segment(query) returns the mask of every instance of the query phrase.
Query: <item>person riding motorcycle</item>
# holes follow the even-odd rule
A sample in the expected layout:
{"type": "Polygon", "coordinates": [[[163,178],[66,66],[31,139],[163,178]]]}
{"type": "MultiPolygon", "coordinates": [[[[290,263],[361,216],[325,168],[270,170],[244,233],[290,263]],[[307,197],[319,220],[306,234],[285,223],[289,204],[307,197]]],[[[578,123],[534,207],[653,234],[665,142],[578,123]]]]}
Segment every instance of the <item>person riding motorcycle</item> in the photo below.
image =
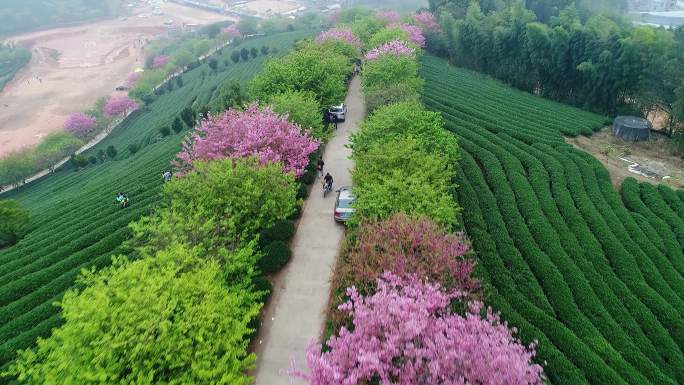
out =
{"type": "Polygon", "coordinates": [[[333,182],[333,177],[329,174],[331,173],[326,173],[325,177],[324,178],[324,189],[328,190],[326,191],[330,191],[332,190],[333,182]]]}

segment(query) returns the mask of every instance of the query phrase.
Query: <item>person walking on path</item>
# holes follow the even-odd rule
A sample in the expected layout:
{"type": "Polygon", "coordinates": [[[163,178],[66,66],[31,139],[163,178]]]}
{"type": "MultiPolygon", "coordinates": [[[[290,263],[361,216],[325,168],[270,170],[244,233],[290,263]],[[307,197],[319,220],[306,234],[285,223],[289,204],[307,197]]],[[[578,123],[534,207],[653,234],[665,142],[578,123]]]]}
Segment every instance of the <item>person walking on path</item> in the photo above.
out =
{"type": "Polygon", "coordinates": [[[318,178],[322,177],[323,173],[324,166],[325,162],[323,161],[322,156],[318,159],[316,168],[317,172],[317,176],[318,178]]]}

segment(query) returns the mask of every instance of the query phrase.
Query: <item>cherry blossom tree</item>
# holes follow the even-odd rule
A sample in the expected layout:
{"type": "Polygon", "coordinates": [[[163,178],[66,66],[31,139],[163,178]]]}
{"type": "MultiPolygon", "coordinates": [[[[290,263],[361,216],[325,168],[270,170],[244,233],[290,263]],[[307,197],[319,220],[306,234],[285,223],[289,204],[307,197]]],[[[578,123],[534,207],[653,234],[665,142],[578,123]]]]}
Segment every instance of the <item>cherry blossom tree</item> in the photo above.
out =
{"type": "Polygon", "coordinates": [[[420,27],[404,23],[393,23],[386,28],[391,29],[398,29],[402,30],[406,32],[410,41],[415,44],[422,48],[426,47],[425,46],[425,38],[420,27]]]}
{"type": "Polygon", "coordinates": [[[183,145],[183,149],[178,155],[174,165],[182,171],[186,171],[192,168],[192,163],[196,160],[207,160],[225,158],[239,158],[253,156],[257,156],[262,163],[281,163],[284,173],[294,172],[296,176],[302,176],[309,161],[309,155],[318,148],[320,142],[311,138],[308,131],[304,131],[297,125],[289,122],[286,115],[278,115],[269,108],[260,109],[255,103],[250,105],[243,111],[231,109],[216,117],[211,116],[201,121],[194,134],[183,145]]]}
{"type": "Polygon", "coordinates": [[[170,61],[170,56],[166,55],[159,55],[153,59],[152,68],[156,69],[161,68],[167,65],[170,61]]]}
{"type": "Polygon", "coordinates": [[[115,96],[110,98],[106,103],[103,108],[104,113],[109,116],[117,116],[124,115],[128,112],[137,108],[138,104],[127,96],[123,95],[121,96],[115,96]]]}
{"type": "Polygon", "coordinates": [[[353,33],[349,29],[341,28],[333,28],[319,34],[316,39],[317,42],[324,42],[332,40],[344,41],[350,44],[356,48],[360,48],[362,44],[360,38],[353,33]]]}
{"type": "Polygon", "coordinates": [[[221,29],[221,33],[222,33],[230,37],[238,37],[242,35],[236,24],[232,24],[228,26],[221,29]]]}
{"type": "Polygon", "coordinates": [[[77,112],[70,115],[66,120],[64,125],[65,130],[70,133],[79,138],[83,138],[89,135],[96,124],[96,119],[92,117],[81,112],[77,112]]]}
{"type": "Polygon", "coordinates": [[[392,384],[403,385],[436,384],[465,385],[471,384],[490,385],[543,385],[542,366],[532,363],[535,352],[534,345],[524,346],[513,334],[516,329],[509,329],[506,323],[501,321],[500,316],[479,302],[470,303],[465,315],[454,314],[450,309],[450,304],[458,295],[453,292],[446,292],[437,284],[426,283],[414,277],[402,278],[387,272],[377,282],[378,290],[374,295],[363,297],[353,286],[346,291],[350,299],[339,308],[352,316],[353,328],[342,328],[326,342],[325,353],[320,344],[311,344],[307,350],[307,363],[311,373],[304,373],[293,369],[289,374],[305,378],[312,385],[329,385],[392,384]]]}
{"type": "Polygon", "coordinates": [[[480,285],[471,275],[475,265],[474,260],[468,256],[470,245],[463,234],[446,233],[432,220],[426,217],[413,219],[402,213],[398,213],[385,220],[361,224],[357,229],[354,243],[346,249],[343,255],[345,262],[341,267],[334,286],[342,289],[353,285],[363,294],[372,293],[377,279],[387,270],[403,278],[414,274],[440,284],[450,290],[457,290],[466,296],[474,292],[480,285]]]}
{"type": "Polygon", "coordinates": [[[376,60],[382,55],[388,54],[398,56],[415,56],[415,49],[408,46],[403,42],[399,40],[393,40],[393,41],[386,43],[374,48],[367,52],[365,56],[366,60],[376,60]]]}
{"type": "Polygon", "coordinates": [[[435,33],[441,30],[440,26],[436,18],[433,13],[426,11],[414,13],[413,17],[414,21],[421,27],[424,33],[435,33]]]}
{"type": "Polygon", "coordinates": [[[400,21],[400,16],[396,11],[392,10],[380,10],[375,13],[375,17],[380,20],[387,23],[395,23],[400,21]]]}

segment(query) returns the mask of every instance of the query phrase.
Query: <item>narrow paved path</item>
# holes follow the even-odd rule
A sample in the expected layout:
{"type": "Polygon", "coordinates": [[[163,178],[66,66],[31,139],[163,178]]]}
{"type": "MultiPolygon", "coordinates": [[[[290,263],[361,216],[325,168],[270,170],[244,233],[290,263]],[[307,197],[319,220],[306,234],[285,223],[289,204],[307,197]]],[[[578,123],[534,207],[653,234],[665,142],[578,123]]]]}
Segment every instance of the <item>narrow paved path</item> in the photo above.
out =
{"type": "MultiPolygon", "coordinates": [[[[257,364],[254,373],[256,385],[270,385],[289,384],[289,379],[280,371],[289,368],[291,358],[295,359],[298,367],[305,368],[305,349],[310,342],[321,337],[330,288],[330,281],[340,245],[344,235],[344,227],[333,221],[334,192],[323,198],[320,183],[315,183],[309,196],[304,205],[302,215],[292,245],[293,257],[274,288],[271,300],[266,310],[256,344],[257,364]]],[[[346,99],[348,114],[346,121],[339,124],[335,137],[327,144],[324,155],[325,170],[333,175],[335,188],[351,185],[351,170],[354,164],[349,158],[351,151],[346,147],[350,134],[354,132],[365,116],[365,106],[360,85],[360,80],[357,76],[352,80],[346,99]]],[[[296,384],[304,384],[304,381],[292,381],[296,384]]]]}

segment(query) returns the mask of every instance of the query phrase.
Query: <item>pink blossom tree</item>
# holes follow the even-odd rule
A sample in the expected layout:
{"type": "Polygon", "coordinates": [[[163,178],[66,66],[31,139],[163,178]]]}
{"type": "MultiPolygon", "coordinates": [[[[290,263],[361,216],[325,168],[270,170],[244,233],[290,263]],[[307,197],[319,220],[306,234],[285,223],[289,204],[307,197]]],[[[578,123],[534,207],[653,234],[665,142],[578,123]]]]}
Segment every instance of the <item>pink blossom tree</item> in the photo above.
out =
{"type": "Polygon", "coordinates": [[[440,32],[441,28],[436,18],[433,13],[426,11],[414,13],[413,17],[414,21],[421,27],[424,33],[433,33],[440,32]]]}
{"type": "Polygon", "coordinates": [[[319,34],[316,39],[317,42],[324,42],[334,40],[346,42],[350,44],[356,48],[360,48],[362,45],[360,38],[353,33],[349,29],[339,28],[333,28],[319,34]]]}
{"type": "Polygon", "coordinates": [[[126,87],[132,88],[132,86],[133,88],[140,78],[140,73],[138,72],[134,72],[129,74],[125,82],[126,87]]]}
{"type": "Polygon", "coordinates": [[[164,67],[170,62],[170,56],[166,55],[159,55],[153,59],[152,68],[156,69],[164,67]]]}
{"type": "Polygon", "coordinates": [[[346,291],[350,299],[339,308],[353,316],[353,329],[342,328],[326,342],[327,351],[323,352],[320,344],[311,344],[307,350],[307,362],[310,374],[294,370],[289,373],[307,379],[311,385],[356,385],[372,383],[406,385],[428,384],[543,385],[543,371],[541,366],[532,362],[535,352],[534,345],[525,346],[513,336],[515,329],[511,330],[490,308],[484,309],[481,302],[471,302],[465,315],[454,314],[450,309],[451,302],[457,297],[456,293],[443,291],[439,285],[423,282],[414,277],[401,278],[387,272],[377,282],[378,290],[374,295],[363,297],[353,286],[346,291]]]}
{"type": "Polygon", "coordinates": [[[394,23],[386,27],[391,29],[395,28],[400,29],[406,32],[410,41],[415,44],[422,48],[426,47],[425,46],[425,38],[420,27],[404,23],[394,23]]]}
{"type": "Polygon", "coordinates": [[[380,20],[387,23],[395,23],[400,21],[400,16],[396,11],[392,10],[380,10],[375,13],[375,17],[380,20]]]}
{"type": "Polygon", "coordinates": [[[268,108],[260,109],[255,102],[242,111],[231,109],[216,117],[211,116],[201,121],[194,134],[183,145],[183,149],[178,155],[174,165],[182,171],[186,171],[192,168],[192,163],[196,160],[208,160],[220,158],[238,158],[256,156],[264,163],[280,163],[285,173],[294,172],[296,176],[302,176],[309,161],[309,155],[318,148],[319,142],[311,137],[297,125],[289,122],[286,116],[280,116],[268,108]]]}
{"type": "Polygon", "coordinates": [[[112,97],[107,101],[103,108],[104,113],[109,116],[117,116],[124,115],[128,112],[137,108],[138,104],[127,96],[122,95],[112,97]]]}
{"type": "Polygon", "coordinates": [[[415,56],[415,49],[409,46],[403,42],[399,40],[393,40],[393,41],[386,43],[372,49],[366,53],[365,58],[367,60],[374,60],[378,59],[382,55],[386,55],[386,54],[398,56],[415,56]]]}
{"type": "Polygon", "coordinates": [[[96,124],[96,120],[95,118],[80,112],[77,112],[70,115],[66,120],[64,124],[66,131],[72,134],[77,137],[82,138],[87,137],[92,131],[96,124]]]}
{"type": "Polygon", "coordinates": [[[222,33],[230,37],[237,37],[242,35],[238,28],[236,24],[232,24],[228,26],[221,29],[221,33],[222,33]]]}

